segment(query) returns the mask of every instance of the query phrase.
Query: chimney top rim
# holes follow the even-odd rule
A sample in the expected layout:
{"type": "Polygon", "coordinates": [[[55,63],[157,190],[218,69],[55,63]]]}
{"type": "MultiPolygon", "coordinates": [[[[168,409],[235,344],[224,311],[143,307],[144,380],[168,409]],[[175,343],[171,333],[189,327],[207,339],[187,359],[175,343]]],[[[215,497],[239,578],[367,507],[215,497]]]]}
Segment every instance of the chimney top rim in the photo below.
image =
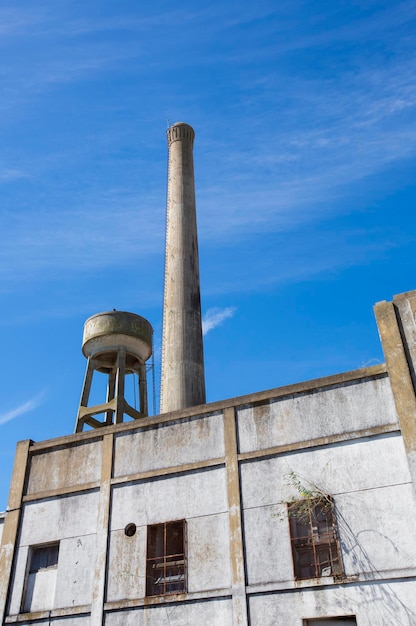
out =
{"type": "Polygon", "coordinates": [[[189,128],[193,130],[194,130],[192,126],[191,125],[187,123],[182,121],[179,121],[172,124],[171,125],[168,129],[169,130],[175,127],[182,126],[188,127],[189,128]]]}

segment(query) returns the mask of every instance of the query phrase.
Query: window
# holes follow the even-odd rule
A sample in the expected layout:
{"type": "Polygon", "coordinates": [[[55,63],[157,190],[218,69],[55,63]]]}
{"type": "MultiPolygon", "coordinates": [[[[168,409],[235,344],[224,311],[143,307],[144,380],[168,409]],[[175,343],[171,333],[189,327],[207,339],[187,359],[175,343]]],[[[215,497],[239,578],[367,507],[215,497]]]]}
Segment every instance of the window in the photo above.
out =
{"type": "Polygon", "coordinates": [[[291,544],[295,575],[295,579],[304,579],[331,576],[340,576],[342,572],[341,560],[337,536],[336,522],[332,499],[323,499],[302,500],[288,505],[288,512],[290,528],[291,544]]]}
{"type": "Polygon", "coordinates": [[[185,529],[185,520],[170,522],[148,526],[147,539],[146,587],[146,596],[157,596],[185,592],[186,586],[185,529]]]}
{"type": "Polygon", "coordinates": [[[23,611],[30,612],[49,609],[53,608],[59,549],[59,543],[49,544],[50,545],[32,547],[29,551],[29,560],[23,606],[23,611]]]}

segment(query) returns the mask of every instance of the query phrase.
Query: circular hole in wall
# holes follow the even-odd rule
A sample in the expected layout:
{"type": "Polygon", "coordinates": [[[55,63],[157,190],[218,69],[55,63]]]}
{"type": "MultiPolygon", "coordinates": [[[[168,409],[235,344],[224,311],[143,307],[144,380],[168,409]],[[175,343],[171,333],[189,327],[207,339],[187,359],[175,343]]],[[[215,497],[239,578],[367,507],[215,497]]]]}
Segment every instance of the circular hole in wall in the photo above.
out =
{"type": "Polygon", "coordinates": [[[136,533],[136,526],[134,523],[131,523],[127,524],[124,530],[126,536],[131,537],[136,533]]]}

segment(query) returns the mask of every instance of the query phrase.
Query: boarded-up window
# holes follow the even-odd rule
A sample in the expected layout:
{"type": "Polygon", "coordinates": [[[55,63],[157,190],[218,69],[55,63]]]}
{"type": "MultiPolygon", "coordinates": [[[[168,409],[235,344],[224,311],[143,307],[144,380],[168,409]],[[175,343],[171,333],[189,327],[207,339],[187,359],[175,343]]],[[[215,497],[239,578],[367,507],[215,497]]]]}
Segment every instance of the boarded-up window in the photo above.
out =
{"type": "Polygon", "coordinates": [[[146,579],[146,596],[154,596],[186,592],[186,566],[185,543],[185,520],[180,521],[170,522],[148,526],[147,533],[147,556],[146,579]]]}
{"type": "Polygon", "coordinates": [[[23,608],[23,612],[35,612],[35,611],[52,609],[54,601],[59,549],[59,543],[55,543],[44,546],[39,546],[31,547],[29,551],[29,564],[24,597],[23,608]]]}
{"type": "Polygon", "coordinates": [[[304,500],[288,504],[288,511],[290,527],[291,542],[295,579],[304,579],[331,576],[340,576],[342,572],[341,560],[337,536],[337,529],[333,503],[329,498],[322,500],[304,500]]]}

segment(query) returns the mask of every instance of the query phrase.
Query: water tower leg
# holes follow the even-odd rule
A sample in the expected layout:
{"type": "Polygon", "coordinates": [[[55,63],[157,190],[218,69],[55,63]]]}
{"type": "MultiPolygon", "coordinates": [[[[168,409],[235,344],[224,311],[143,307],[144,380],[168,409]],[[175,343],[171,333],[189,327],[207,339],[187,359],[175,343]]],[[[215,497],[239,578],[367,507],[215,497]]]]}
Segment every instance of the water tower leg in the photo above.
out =
{"type": "MultiPolygon", "coordinates": [[[[112,368],[109,374],[107,390],[107,403],[114,399],[115,395],[116,373],[115,368],[112,368]]],[[[114,411],[109,409],[106,413],[105,425],[111,425],[113,422],[113,417],[114,411]]]]}
{"type": "Polygon", "coordinates": [[[125,378],[126,351],[124,347],[120,347],[118,351],[117,357],[116,372],[116,401],[115,423],[123,423],[124,408],[125,400],[124,401],[125,378]]]}
{"type": "Polygon", "coordinates": [[[139,377],[139,411],[143,414],[144,418],[148,416],[148,401],[147,392],[146,369],[146,365],[144,364],[140,366],[138,375],[139,377]]]}
{"type": "Polygon", "coordinates": [[[80,411],[81,407],[87,407],[92,383],[94,368],[93,360],[90,358],[88,358],[87,366],[84,381],[80,402],[76,423],[75,432],[81,432],[83,428],[83,421],[80,417],[80,411]]]}

